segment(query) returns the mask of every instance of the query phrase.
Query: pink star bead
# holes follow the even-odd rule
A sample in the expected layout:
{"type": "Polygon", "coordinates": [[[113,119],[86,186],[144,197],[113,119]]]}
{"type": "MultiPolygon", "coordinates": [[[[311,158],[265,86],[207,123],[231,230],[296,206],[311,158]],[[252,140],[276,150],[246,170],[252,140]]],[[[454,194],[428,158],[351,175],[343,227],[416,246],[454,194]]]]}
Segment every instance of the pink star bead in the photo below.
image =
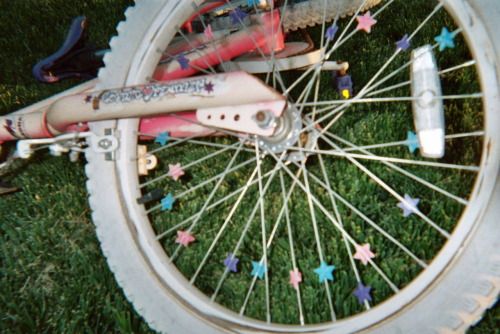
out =
{"type": "Polygon", "coordinates": [[[361,246],[357,245],[356,248],[356,253],[354,254],[354,258],[361,261],[364,265],[368,265],[369,259],[371,259],[375,257],[374,253],[370,251],[370,246],[369,244],[365,244],[361,246]]]}
{"type": "Polygon", "coordinates": [[[169,164],[169,170],[168,174],[173,180],[177,181],[180,177],[184,175],[185,173],[180,164],[181,163],[174,164],[176,165],[169,164]]]}
{"type": "Polygon", "coordinates": [[[297,269],[293,269],[295,270],[290,271],[290,284],[296,289],[298,289],[299,283],[302,282],[302,276],[301,272],[297,269]]]}
{"type": "Polygon", "coordinates": [[[207,40],[211,40],[214,39],[213,31],[211,25],[209,25],[211,24],[207,25],[204,31],[204,36],[205,36],[207,40]]]}
{"type": "Polygon", "coordinates": [[[356,29],[357,30],[363,30],[368,33],[372,32],[371,31],[372,26],[373,26],[378,22],[371,15],[368,11],[365,15],[357,17],[358,25],[356,29]]]}
{"type": "Polygon", "coordinates": [[[184,231],[177,231],[177,237],[175,241],[175,242],[184,246],[188,246],[188,245],[196,240],[194,236],[188,232],[184,231]]]}

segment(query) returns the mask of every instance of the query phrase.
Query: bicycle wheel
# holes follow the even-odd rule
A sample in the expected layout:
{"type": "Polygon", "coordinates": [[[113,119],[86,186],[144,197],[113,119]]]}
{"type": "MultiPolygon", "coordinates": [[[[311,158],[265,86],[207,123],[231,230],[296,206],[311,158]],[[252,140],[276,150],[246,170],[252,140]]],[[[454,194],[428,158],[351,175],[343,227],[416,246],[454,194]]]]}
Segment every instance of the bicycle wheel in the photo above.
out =
{"type": "MultiPolygon", "coordinates": [[[[114,161],[89,150],[87,169],[90,203],[102,248],[110,266],[128,298],[153,329],[166,332],[323,332],[348,333],[366,330],[376,333],[464,332],[496,299],[499,289],[498,229],[494,223],[499,211],[499,117],[497,52],[498,39],[492,39],[492,20],[498,8],[492,1],[451,1],[384,1],[369,14],[355,12],[353,18],[319,24],[309,32],[316,44],[332,50],[332,57],[349,61],[355,98],[342,100],[330,81],[332,73],[322,69],[271,73],[261,77],[286,95],[297,116],[293,123],[303,135],[279,145],[273,140],[227,136],[197,138],[169,138],[164,134],[139,132],[139,119],[92,123],[92,131],[99,135],[115,130],[120,142],[114,161]],[[439,72],[446,123],[446,155],[440,160],[424,159],[414,151],[418,140],[406,137],[413,124],[409,83],[410,50],[430,43],[441,68],[439,72]],[[138,176],[138,145],[146,145],[160,163],[148,176],[138,176]],[[158,200],[141,205],[147,194],[162,194],[158,200]]],[[[127,20],[118,26],[119,36],[111,41],[112,52],[105,56],[106,68],[100,72],[101,88],[147,83],[172,39],[186,38],[180,27],[203,2],[165,1],[139,2],[126,12],[127,20]]],[[[228,5],[229,15],[237,13],[236,30],[245,29],[244,11],[228,5]]],[[[204,29],[221,14],[200,20],[204,29]]],[[[178,62],[180,58],[167,54],[167,61],[178,62]]],[[[272,51],[266,61],[273,62],[276,56],[272,51]]]]}

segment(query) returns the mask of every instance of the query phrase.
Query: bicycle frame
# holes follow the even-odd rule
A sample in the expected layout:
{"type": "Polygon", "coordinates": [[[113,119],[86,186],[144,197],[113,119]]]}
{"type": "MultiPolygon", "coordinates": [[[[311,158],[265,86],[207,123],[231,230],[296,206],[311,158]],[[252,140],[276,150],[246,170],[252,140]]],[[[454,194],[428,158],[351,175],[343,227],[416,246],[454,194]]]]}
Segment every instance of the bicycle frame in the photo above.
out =
{"type": "Polygon", "coordinates": [[[46,138],[86,129],[85,123],[95,121],[136,117],[141,118],[140,132],[152,135],[166,131],[177,137],[202,136],[213,134],[213,129],[197,125],[193,127],[193,122],[200,122],[193,110],[197,110],[201,113],[214,112],[221,106],[247,106],[241,110],[245,112],[247,117],[236,125],[228,126],[230,119],[209,120],[212,126],[261,135],[272,135],[273,129],[261,129],[245,122],[261,110],[268,110],[278,117],[284,109],[285,103],[282,96],[256,78],[243,72],[224,74],[213,74],[186,79],[182,79],[257,49],[259,52],[268,53],[281,50],[284,46],[284,36],[279,26],[280,20],[279,10],[254,16],[255,22],[249,29],[221,37],[220,33],[207,37],[204,33],[176,43],[166,50],[167,57],[162,60],[156,70],[153,79],[161,82],[97,92],[84,92],[50,101],[47,106],[25,112],[19,112],[0,118],[0,142],[24,139],[46,138]],[[188,60],[189,66],[185,66],[177,59],[181,56],[188,60]],[[167,114],[184,111],[182,117],[167,114]]]}

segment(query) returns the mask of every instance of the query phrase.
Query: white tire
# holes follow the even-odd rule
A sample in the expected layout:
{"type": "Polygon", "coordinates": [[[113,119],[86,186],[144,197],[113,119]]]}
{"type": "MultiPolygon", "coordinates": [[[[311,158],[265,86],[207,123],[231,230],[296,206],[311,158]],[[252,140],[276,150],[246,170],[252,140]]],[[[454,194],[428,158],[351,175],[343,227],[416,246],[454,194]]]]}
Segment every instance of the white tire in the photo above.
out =
{"type": "MultiPolygon", "coordinates": [[[[476,59],[483,86],[484,100],[487,118],[485,143],[488,151],[484,153],[480,172],[469,205],[462,215],[460,226],[429,267],[406,288],[385,302],[359,315],[331,324],[325,324],[313,328],[316,332],[345,333],[363,331],[374,333],[461,333],[478,320],[486,309],[496,301],[500,288],[500,230],[497,225],[500,214],[500,96],[500,35],[495,32],[495,19],[500,17],[500,8],[495,0],[448,0],[442,2],[451,5],[453,17],[462,24],[462,28],[476,59]]],[[[136,166],[129,160],[136,150],[137,138],[133,136],[138,126],[138,120],[121,120],[94,123],[90,128],[98,135],[103,135],[106,129],[118,129],[120,145],[114,161],[107,161],[104,155],[88,150],[86,171],[88,178],[89,200],[102,249],[110,267],[128,299],[152,328],[160,332],[179,333],[217,333],[225,331],[247,333],[266,332],[303,331],[305,327],[289,327],[259,322],[249,322],[243,317],[239,318],[219,305],[210,302],[206,296],[190,286],[182,274],[170,263],[157,242],[144,208],[135,201],[141,194],[138,184],[136,166]]],[[[160,54],[157,50],[165,46],[175,33],[175,25],[171,24],[189,16],[193,6],[183,0],[137,0],[135,6],[126,11],[126,20],[118,26],[118,36],[111,41],[111,51],[104,59],[106,67],[99,72],[100,89],[144,83],[159,60],[160,54]]]]}

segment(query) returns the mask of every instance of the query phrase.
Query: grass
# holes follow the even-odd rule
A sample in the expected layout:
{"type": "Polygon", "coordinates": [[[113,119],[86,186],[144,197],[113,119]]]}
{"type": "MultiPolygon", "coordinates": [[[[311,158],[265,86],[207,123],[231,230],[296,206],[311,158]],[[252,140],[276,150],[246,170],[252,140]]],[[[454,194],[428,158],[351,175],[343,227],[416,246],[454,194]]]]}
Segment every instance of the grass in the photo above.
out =
{"type": "MultiPolygon", "coordinates": [[[[0,198],[0,248],[0,331],[8,333],[72,332],[125,332],[144,333],[150,331],[124,297],[107,267],[96,240],[86,200],[84,162],[73,164],[65,158],[53,158],[41,152],[29,161],[20,163],[14,171],[4,177],[23,189],[18,193],[0,198]]],[[[31,65],[59,47],[72,17],[85,13],[91,21],[90,38],[96,45],[105,46],[130,1],[80,1],[76,3],[59,0],[26,0],[15,2],[0,2],[0,31],[11,32],[0,37],[0,114],[5,114],[74,85],[74,81],[49,86],[37,83],[31,76],[31,65]]],[[[390,202],[381,206],[378,200],[387,201],[386,195],[372,186],[348,164],[335,160],[331,172],[352,176],[337,179],[336,187],[365,212],[380,218],[385,228],[391,228],[390,218],[400,214],[390,202]],[[377,201],[373,202],[373,194],[378,194],[377,201]],[[392,212],[384,220],[385,212],[392,212]]],[[[388,114],[381,113],[360,117],[354,112],[337,125],[338,134],[357,143],[368,143],[388,141],[388,134],[384,134],[384,128],[409,128],[408,118],[401,118],[399,112],[388,114]]],[[[437,237],[423,228],[406,231],[394,230],[404,242],[419,237],[421,257],[430,259],[433,254],[432,248],[437,237]]],[[[287,276],[287,239],[280,238],[270,257],[273,275],[287,276]]],[[[247,284],[248,277],[232,277],[224,284],[225,303],[234,303],[235,309],[239,304],[238,293],[243,283],[247,284]]],[[[496,308],[487,313],[484,319],[471,333],[495,333],[500,312],[496,308]]],[[[180,270],[190,276],[201,254],[190,248],[182,253],[178,263],[180,270]]],[[[252,250],[259,249],[260,238],[255,238],[244,242],[240,271],[249,272],[252,250]]],[[[466,192],[465,187],[457,186],[457,179],[447,180],[444,175],[423,173],[425,177],[455,193],[466,192]]],[[[300,251],[300,268],[313,268],[317,266],[316,255],[306,246],[315,244],[306,240],[300,251]]],[[[220,264],[214,260],[200,279],[200,289],[210,291],[213,287],[213,273],[220,269],[220,264]]],[[[325,227],[322,232],[330,237],[326,254],[342,254],[340,240],[333,229],[325,227]]],[[[277,291],[272,302],[283,306],[276,310],[278,318],[296,311],[280,298],[290,292],[280,292],[278,284],[272,291],[277,291]]],[[[262,317],[262,285],[258,285],[258,290],[250,301],[249,316],[262,317]]],[[[206,238],[199,241],[198,249],[206,249],[212,236],[216,233],[217,215],[207,217],[206,238]]],[[[437,206],[438,198],[430,197],[423,205],[423,210],[431,216],[442,217],[442,209],[437,206]]],[[[368,272],[361,274],[372,279],[369,283],[378,288],[375,298],[384,299],[389,293],[383,283],[376,280],[376,275],[368,272]]],[[[360,239],[368,238],[366,226],[354,218],[350,232],[360,239]]],[[[319,296],[317,287],[312,283],[303,291],[305,303],[312,305],[319,296]]],[[[370,68],[370,61],[348,52],[343,57],[360,68],[370,68]]],[[[294,212],[297,221],[307,221],[306,209],[300,206],[301,198],[292,198],[292,203],[298,203],[294,212]]],[[[356,303],[351,301],[336,306],[340,314],[346,315],[358,311],[356,303]]],[[[233,244],[235,236],[230,234],[221,242],[223,246],[212,258],[219,259],[224,256],[225,249],[233,244]]],[[[164,216],[154,216],[155,227],[161,231],[172,222],[164,216]]],[[[389,271],[408,262],[395,260],[382,263],[383,269],[389,271]]],[[[394,186],[403,191],[413,186],[404,178],[393,181],[394,186]]],[[[352,278],[338,271],[339,286],[352,285],[352,278]]],[[[240,181],[242,174],[228,180],[220,195],[240,181]]],[[[381,259],[390,259],[397,251],[385,246],[379,246],[387,253],[379,255],[381,259]]],[[[197,174],[175,187],[186,188],[197,183],[197,174]]],[[[183,203],[183,215],[197,208],[195,201],[183,203]]],[[[366,39],[362,47],[381,48],[381,43],[366,39]]],[[[355,82],[367,81],[362,71],[353,71],[355,82]]],[[[305,224],[295,226],[302,235],[312,235],[305,224]]],[[[453,218],[460,212],[447,207],[451,229],[453,218]]],[[[350,300],[341,293],[346,289],[337,289],[337,300],[350,300]]],[[[460,131],[463,123],[450,125],[453,131],[460,131]]],[[[173,248],[171,241],[165,241],[166,250],[171,252],[173,248]]],[[[349,266],[343,260],[334,256],[339,266],[349,266]]],[[[379,173],[386,173],[374,164],[367,164],[379,173]]],[[[396,278],[403,286],[410,276],[396,278]]],[[[199,174],[206,175],[213,173],[212,168],[207,168],[199,174]]],[[[472,119],[466,128],[473,128],[478,119],[472,119]]],[[[260,236],[257,223],[251,234],[260,236]]],[[[324,316],[318,311],[317,318],[310,321],[321,321],[324,316]]],[[[236,229],[242,222],[234,222],[230,227],[236,229]]],[[[392,42],[397,36],[388,36],[386,42],[392,42]]],[[[269,190],[279,194],[280,189],[275,187],[269,190]]],[[[473,157],[463,157],[467,162],[477,158],[473,157]]],[[[460,161],[461,157],[451,157],[451,161],[460,161]]],[[[458,152],[468,152],[462,147],[457,147],[458,152]]],[[[188,158],[192,159],[197,154],[194,150],[188,158]]],[[[468,88],[455,86],[455,91],[468,88]]],[[[172,187],[173,183],[165,183],[164,187],[172,187]]],[[[404,24],[398,20],[389,24],[404,24]]],[[[239,212],[241,218],[248,212],[239,212]]],[[[344,209],[343,214],[349,216],[348,211],[344,209]]],[[[464,82],[463,78],[452,82],[464,82]]],[[[357,48],[359,44],[345,49],[357,48]]]]}

